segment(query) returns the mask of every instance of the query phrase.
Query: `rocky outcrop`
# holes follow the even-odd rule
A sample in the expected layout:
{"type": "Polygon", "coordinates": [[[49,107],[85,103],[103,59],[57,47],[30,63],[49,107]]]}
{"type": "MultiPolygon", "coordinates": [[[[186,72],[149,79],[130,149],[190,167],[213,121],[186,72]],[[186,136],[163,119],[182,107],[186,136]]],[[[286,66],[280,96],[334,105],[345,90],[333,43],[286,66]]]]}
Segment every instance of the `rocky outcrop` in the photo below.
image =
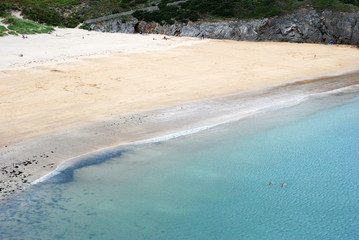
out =
{"type": "Polygon", "coordinates": [[[147,32],[159,34],[173,35],[195,37],[202,37],[218,39],[247,40],[245,41],[275,41],[296,42],[321,43],[327,43],[331,41],[340,44],[346,44],[359,45],[359,12],[336,12],[327,10],[320,12],[313,9],[301,9],[291,14],[287,15],[261,19],[244,21],[244,20],[237,21],[203,22],[178,23],[171,25],[162,25],[152,22],[149,23],[136,20],[137,19],[123,23],[123,20],[117,19],[112,20],[90,25],[90,29],[98,31],[131,33],[142,32],[147,32]]]}

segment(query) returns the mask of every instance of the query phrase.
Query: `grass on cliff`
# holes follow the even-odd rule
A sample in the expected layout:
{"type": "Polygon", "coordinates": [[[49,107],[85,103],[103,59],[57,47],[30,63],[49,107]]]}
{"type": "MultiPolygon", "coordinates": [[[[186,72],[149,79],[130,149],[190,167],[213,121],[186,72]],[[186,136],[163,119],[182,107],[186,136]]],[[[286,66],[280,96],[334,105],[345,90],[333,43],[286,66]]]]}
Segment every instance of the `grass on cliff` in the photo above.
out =
{"type": "Polygon", "coordinates": [[[104,16],[112,14],[155,5],[161,0],[0,0],[0,15],[10,9],[20,9],[25,17],[32,20],[54,26],[67,27],[75,27],[85,20],[104,16]]]}
{"type": "Polygon", "coordinates": [[[7,16],[3,22],[4,23],[8,25],[7,27],[3,26],[0,26],[0,36],[4,36],[10,34],[14,35],[21,34],[30,34],[43,33],[47,33],[52,31],[55,29],[52,27],[48,26],[31,21],[27,20],[25,20],[15,17],[11,16],[7,16]]]}
{"type": "Polygon", "coordinates": [[[359,7],[359,0],[310,0],[311,4],[316,8],[323,9],[329,9],[341,11],[348,11],[353,8],[351,7],[354,6],[359,7]]]}
{"type": "Polygon", "coordinates": [[[296,9],[303,7],[313,7],[319,9],[329,9],[341,11],[348,11],[359,6],[359,0],[191,0],[176,6],[166,6],[166,4],[177,0],[0,0],[0,17],[12,10],[21,10],[25,17],[40,23],[44,23],[48,25],[66,27],[74,27],[86,20],[126,11],[139,9],[144,7],[153,6],[158,4],[160,11],[148,12],[137,11],[133,16],[140,20],[153,21],[163,24],[166,23],[171,24],[175,22],[184,22],[201,20],[222,19],[245,19],[269,17],[289,13],[296,9]]]}
{"type": "Polygon", "coordinates": [[[137,11],[133,14],[135,18],[149,22],[154,21],[163,24],[173,24],[175,21],[180,22],[196,21],[202,19],[236,19],[248,19],[270,17],[278,15],[288,14],[298,8],[310,6],[321,10],[324,9],[328,9],[340,11],[349,11],[359,5],[359,0],[277,0],[276,1],[270,0],[225,0],[221,1],[215,0],[189,0],[186,2],[176,6],[166,6],[166,3],[170,0],[163,0],[159,5],[160,11],[151,12],[137,11]]]}
{"type": "Polygon", "coordinates": [[[9,30],[4,26],[1,26],[0,24],[0,37],[8,35],[7,31],[9,30]]]}

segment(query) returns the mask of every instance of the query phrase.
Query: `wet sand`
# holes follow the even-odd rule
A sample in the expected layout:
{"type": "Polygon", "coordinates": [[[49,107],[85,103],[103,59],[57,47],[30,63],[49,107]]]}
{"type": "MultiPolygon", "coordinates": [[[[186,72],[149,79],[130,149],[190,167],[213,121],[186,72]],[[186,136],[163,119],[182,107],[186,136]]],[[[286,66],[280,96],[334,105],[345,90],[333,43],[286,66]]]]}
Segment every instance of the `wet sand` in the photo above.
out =
{"type": "MultiPolygon", "coordinates": [[[[220,40],[204,40],[172,37],[168,40],[162,40],[163,36],[149,35],[104,34],[77,30],[67,30],[61,29],[58,33],[30,36],[29,41],[14,37],[0,38],[0,182],[1,196],[6,197],[10,193],[19,191],[35,180],[54,170],[63,162],[74,157],[107,147],[129,142],[138,141],[213,124],[233,118],[233,110],[235,96],[247,93],[251,95],[260,89],[267,89],[265,93],[271,93],[270,86],[278,86],[296,81],[330,75],[340,75],[357,69],[359,65],[359,49],[348,46],[330,46],[310,44],[275,43],[255,43],[220,40]],[[23,58],[15,55],[22,48],[27,51],[23,58]]],[[[342,80],[344,85],[356,84],[357,73],[346,75],[342,80]]],[[[308,84],[307,80],[299,84],[308,84]]],[[[327,82],[325,77],[321,82],[327,82]]],[[[240,108],[237,113],[244,111],[240,108]]]]}

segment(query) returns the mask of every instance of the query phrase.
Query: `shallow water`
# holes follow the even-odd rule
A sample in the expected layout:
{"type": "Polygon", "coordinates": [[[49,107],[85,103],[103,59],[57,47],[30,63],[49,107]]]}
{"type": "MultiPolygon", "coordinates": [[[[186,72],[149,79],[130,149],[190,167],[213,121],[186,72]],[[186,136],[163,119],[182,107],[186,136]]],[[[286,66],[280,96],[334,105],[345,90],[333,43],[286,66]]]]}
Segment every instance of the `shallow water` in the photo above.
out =
{"type": "Polygon", "coordinates": [[[79,164],[46,182],[34,186],[17,198],[0,207],[0,239],[359,239],[359,100],[344,94],[334,94],[329,96],[315,98],[293,107],[264,112],[235,123],[211,129],[194,135],[186,136],[160,143],[138,146],[102,156],[96,156],[91,160],[97,165],[79,164]]]}

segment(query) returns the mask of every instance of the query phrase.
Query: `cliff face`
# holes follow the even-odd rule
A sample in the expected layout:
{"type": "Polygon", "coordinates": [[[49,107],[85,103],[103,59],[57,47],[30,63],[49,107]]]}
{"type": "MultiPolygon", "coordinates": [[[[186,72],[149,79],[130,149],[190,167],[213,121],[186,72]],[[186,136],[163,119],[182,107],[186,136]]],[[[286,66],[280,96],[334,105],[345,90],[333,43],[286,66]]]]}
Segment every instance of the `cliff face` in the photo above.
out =
{"type": "Polygon", "coordinates": [[[119,19],[115,19],[108,21],[90,25],[90,29],[98,31],[117,32],[127,33],[146,32],[160,34],[184,36],[197,37],[203,36],[207,38],[240,40],[255,41],[281,41],[292,42],[325,43],[332,41],[339,44],[346,44],[359,45],[359,12],[341,13],[327,10],[320,12],[315,10],[301,9],[289,15],[267,18],[258,20],[240,21],[207,22],[183,23],[178,23],[171,25],[164,25],[162,26],[157,23],[151,22],[150,23],[134,20],[129,22],[123,23],[119,19]]]}

